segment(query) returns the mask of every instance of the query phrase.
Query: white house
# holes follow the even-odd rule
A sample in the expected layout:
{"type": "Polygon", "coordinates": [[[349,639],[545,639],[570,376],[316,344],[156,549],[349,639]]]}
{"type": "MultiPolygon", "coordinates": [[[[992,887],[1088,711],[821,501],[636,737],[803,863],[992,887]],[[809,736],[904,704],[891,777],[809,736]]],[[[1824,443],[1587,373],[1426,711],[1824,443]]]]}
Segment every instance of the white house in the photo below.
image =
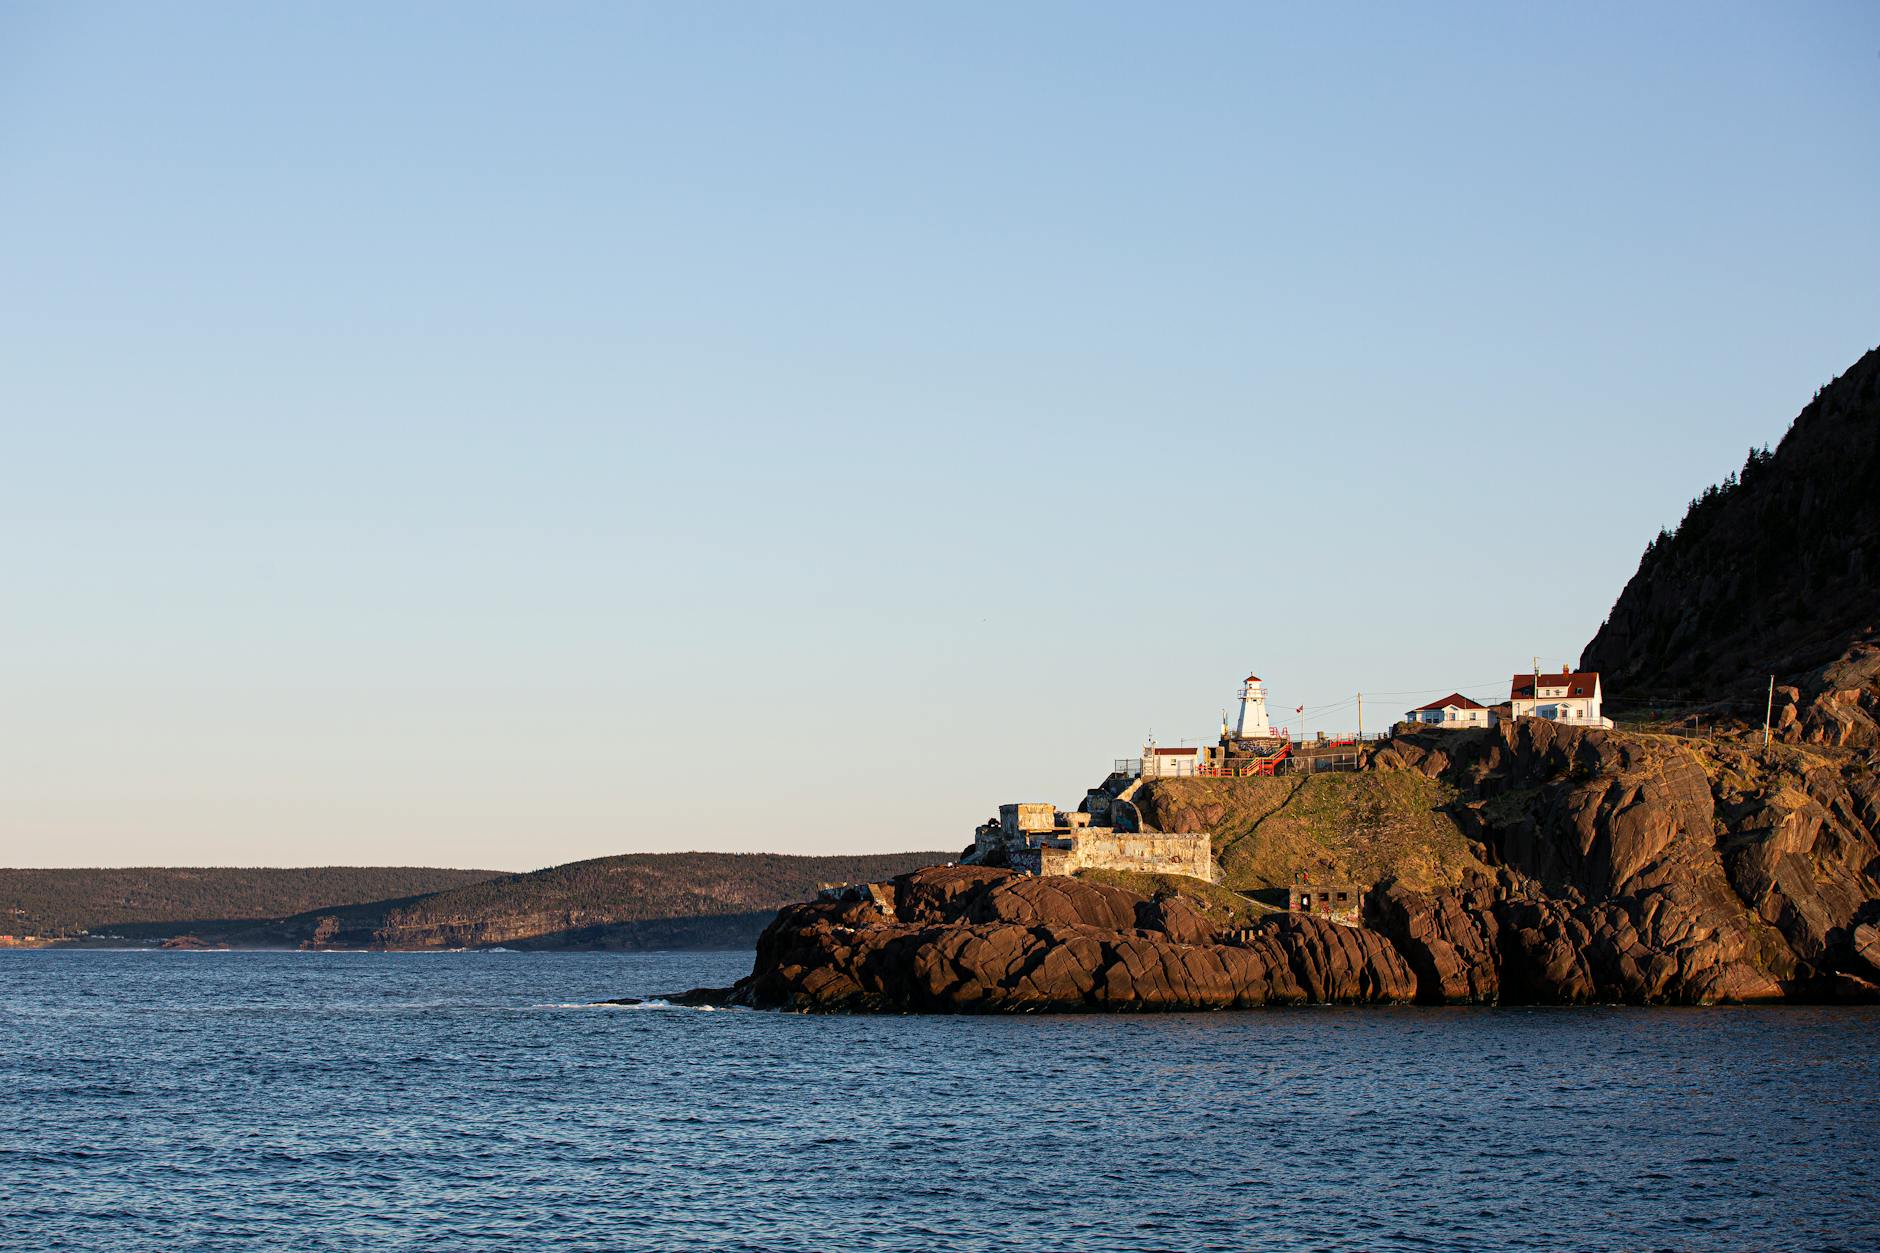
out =
{"type": "Polygon", "coordinates": [[[1496,720],[1493,711],[1458,693],[1453,694],[1406,712],[1406,721],[1450,729],[1494,726],[1496,720]]]}
{"type": "Polygon", "coordinates": [[[1517,674],[1512,677],[1510,701],[1512,717],[1536,717],[1571,724],[1612,728],[1613,721],[1601,715],[1602,693],[1598,672],[1576,672],[1563,670],[1557,673],[1517,674]]]}

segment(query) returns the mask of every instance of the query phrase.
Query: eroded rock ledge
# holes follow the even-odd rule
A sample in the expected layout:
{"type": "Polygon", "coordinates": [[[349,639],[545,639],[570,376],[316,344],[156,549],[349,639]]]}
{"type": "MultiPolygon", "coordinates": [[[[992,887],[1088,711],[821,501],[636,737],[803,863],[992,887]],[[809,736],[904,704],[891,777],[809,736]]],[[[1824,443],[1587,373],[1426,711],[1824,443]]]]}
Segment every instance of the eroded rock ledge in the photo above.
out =
{"type": "Polygon", "coordinates": [[[979,867],[935,867],[894,880],[891,913],[871,900],[807,903],[786,908],[761,938],[754,973],[730,992],[737,1004],[796,1010],[920,1012],[1129,1011],[1216,1009],[1319,1003],[1698,1003],[1781,1000],[1790,992],[1780,981],[1744,962],[1727,959],[1714,935],[1688,934],[1666,947],[1647,943],[1637,921],[1620,905],[1590,907],[1550,897],[1508,875],[1478,878],[1462,891],[1425,895],[1394,886],[1374,894],[1365,927],[1288,914],[1247,929],[1215,932],[1198,908],[1180,896],[1154,901],[1115,887],[1064,877],[1041,878],[979,867]]]}

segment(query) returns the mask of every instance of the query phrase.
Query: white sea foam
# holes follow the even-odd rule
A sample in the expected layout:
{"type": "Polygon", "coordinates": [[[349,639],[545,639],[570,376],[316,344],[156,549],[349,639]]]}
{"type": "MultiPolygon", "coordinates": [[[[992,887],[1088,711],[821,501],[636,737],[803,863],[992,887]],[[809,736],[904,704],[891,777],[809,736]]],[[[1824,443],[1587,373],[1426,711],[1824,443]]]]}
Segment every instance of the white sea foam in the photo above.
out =
{"type": "Polygon", "coordinates": [[[651,1010],[690,1009],[702,1012],[716,1012],[739,1007],[710,1005],[688,1006],[675,1005],[665,998],[653,997],[629,1005],[611,1001],[546,1003],[536,1007],[542,1009],[593,1009],[626,1011],[651,1010]]]}

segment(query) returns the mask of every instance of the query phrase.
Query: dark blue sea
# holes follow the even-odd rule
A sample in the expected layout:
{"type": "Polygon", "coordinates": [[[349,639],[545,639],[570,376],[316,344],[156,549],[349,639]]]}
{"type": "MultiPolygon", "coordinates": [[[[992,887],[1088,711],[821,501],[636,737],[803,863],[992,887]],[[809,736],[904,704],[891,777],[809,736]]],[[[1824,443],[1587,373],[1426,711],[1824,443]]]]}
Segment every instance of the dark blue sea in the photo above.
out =
{"type": "Polygon", "coordinates": [[[593,1000],[729,982],[748,968],[747,954],[353,954],[0,952],[0,1249],[25,1250],[1310,1250],[1880,1250],[1880,1011],[1868,1009],[1294,1010],[1153,1017],[867,1018],[587,1005],[593,1000]]]}

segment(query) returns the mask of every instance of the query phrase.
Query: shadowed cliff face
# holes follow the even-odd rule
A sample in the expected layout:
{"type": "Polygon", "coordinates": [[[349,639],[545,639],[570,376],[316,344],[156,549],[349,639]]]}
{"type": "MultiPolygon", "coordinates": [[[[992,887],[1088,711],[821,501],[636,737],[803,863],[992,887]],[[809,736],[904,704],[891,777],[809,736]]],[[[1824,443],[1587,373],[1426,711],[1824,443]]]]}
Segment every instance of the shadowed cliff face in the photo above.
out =
{"type": "Polygon", "coordinates": [[[1676,532],[1655,540],[1581,659],[1582,668],[1602,671],[1610,700],[1633,706],[1658,702],[1719,703],[1760,722],[1767,676],[1777,677],[1777,731],[1786,741],[1880,746],[1880,443],[1880,349],[1875,349],[1827,387],[1801,412],[1771,457],[1753,456],[1740,475],[1698,498],[1676,532]]]}
{"type": "Polygon", "coordinates": [[[1363,928],[1286,915],[1251,926],[1223,915],[1203,891],[1156,900],[1107,884],[970,867],[938,867],[895,879],[890,890],[785,908],[760,940],[754,974],[735,991],[742,1003],[774,1008],[951,1011],[1220,1008],[1310,1002],[1694,1003],[1880,997],[1880,782],[1863,754],[1781,747],[1768,762],[1741,745],[1633,736],[1525,719],[1490,731],[1408,734],[1378,749],[1370,769],[1440,781],[1447,818],[1464,831],[1477,860],[1458,885],[1426,892],[1389,880],[1370,893],[1363,928]]]}

